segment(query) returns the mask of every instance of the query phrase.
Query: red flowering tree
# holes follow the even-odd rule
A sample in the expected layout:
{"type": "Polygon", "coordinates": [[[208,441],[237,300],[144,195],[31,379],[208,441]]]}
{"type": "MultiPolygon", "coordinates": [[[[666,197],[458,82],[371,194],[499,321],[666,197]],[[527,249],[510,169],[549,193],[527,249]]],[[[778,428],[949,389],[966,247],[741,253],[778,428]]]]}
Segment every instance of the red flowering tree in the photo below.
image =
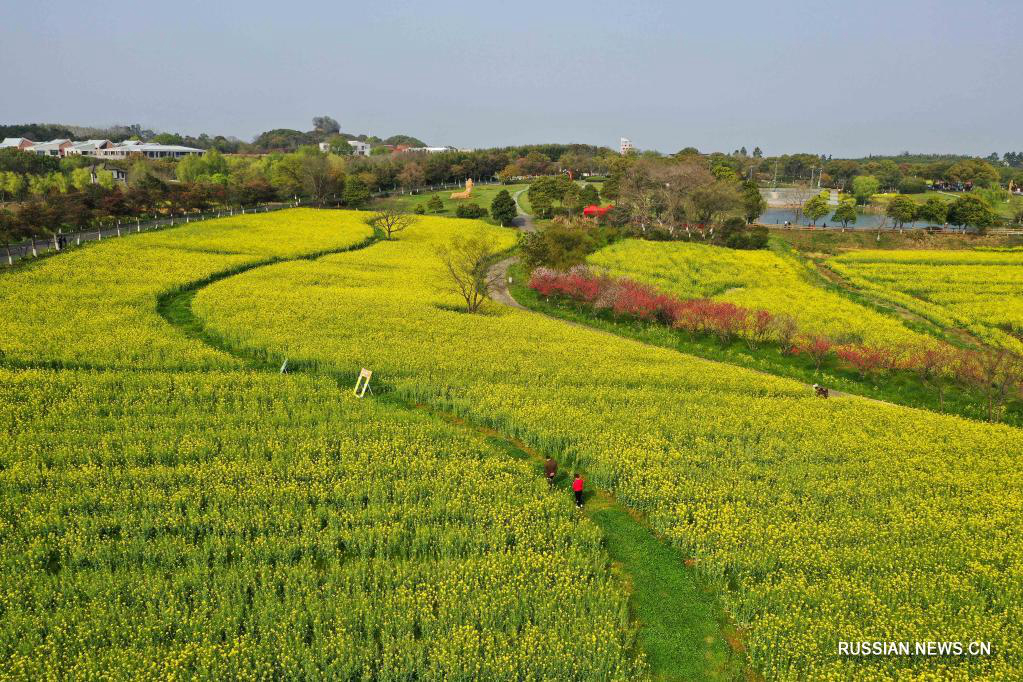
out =
{"type": "Polygon", "coordinates": [[[745,339],[751,350],[755,350],[769,339],[773,331],[775,324],[775,317],[769,311],[763,310],[756,310],[749,313],[745,321],[744,332],[745,339]]]}
{"type": "Polygon", "coordinates": [[[796,338],[791,351],[794,354],[805,354],[812,360],[815,366],[815,371],[819,372],[824,362],[829,358],[833,351],[833,346],[830,340],[826,337],[819,335],[812,336],[801,336],[796,338]]]}
{"type": "Polygon", "coordinates": [[[876,379],[879,374],[894,367],[895,361],[891,352],[885,349],[861,345],[846,345],[835,348],[835,353],[838,357],[856,370],[862,378],[876,379]]]}

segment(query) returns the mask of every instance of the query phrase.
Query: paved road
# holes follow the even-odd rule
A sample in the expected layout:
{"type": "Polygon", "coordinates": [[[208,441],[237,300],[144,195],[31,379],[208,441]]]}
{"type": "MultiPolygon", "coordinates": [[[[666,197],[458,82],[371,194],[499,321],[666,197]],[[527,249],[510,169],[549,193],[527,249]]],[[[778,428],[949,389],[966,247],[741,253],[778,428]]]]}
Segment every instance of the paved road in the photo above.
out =
{"type": "MultiPolygon", "coordinates": [[[[517,302],[511,295],[508,288],[509,282],[508,270],[513,263],[517,261],[517,256],[511,256],[493,265],[490,270],[490,274],[497,284],[496,289],[491,292],[491,297],[494,301],[510,307],[526,310],[526,308],[517,302]]],[[[513,221],[515,227],[525,232],[535,232],[536,228],[531,216],[525,212],[519,203],[519,197],[526,189],[516,191],[513,197],[519,213],[513,221]]]]}
{"type": "Polygon", "coordinates": [[[525,212],[519,202],[519,196],[527,189],[521,189],[514,194],[513,198],[517,207],[519,214],[514,221],[515,226],[526,232],[532,232],[537,231],[534,222],[533,224],[532,216],[525,212]]]}

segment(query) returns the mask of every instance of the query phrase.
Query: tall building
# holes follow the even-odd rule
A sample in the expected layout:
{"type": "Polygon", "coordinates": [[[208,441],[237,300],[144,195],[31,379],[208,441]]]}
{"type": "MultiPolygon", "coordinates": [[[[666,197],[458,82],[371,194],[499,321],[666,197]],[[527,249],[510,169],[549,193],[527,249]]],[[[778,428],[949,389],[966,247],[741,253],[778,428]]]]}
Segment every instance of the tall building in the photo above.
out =
{"type": "Polygon", "coordinates": [[[620,152],[623,156],[627,154],[634,149],[632,142],[627,138],[622,137],[620,140],[620,152]]]}

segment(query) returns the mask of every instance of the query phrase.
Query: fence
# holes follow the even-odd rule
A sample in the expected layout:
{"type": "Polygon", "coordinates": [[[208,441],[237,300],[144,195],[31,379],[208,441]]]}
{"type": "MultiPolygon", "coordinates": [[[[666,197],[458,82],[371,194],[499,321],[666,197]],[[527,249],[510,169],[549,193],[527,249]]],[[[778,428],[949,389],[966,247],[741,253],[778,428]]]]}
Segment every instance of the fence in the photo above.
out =
{"type": "MultiPolygon", "coordinates": [[[[146,220],[137,219],[133,220],[127,219],[99,226],[94,229],[71,232],[62,232],[45,239],[34,238],[21,243],[8,246],[3,260],[8,266],[24,258],[79,245],[84,242],[95,241],[112,238],[195,222],[244,214],[261,213],[302,206],[317,206],[340,205],[340,199],[335,196],[322,201],[310,200],[299,200],[245,207],[228,208],[198,213],[184,213],[180,215],[172,215],[146,220]]],[[[442,183],[412,189],[396,187],[372,193],[371,197],[378,198],[399,195],[409,195],[464,187],[464,183],[442,183]]],[[[473,180],[478,185],[500,184],[498,180],[488,179],[473,180]]]]}
{"type": "Polygon", "coordinates": [[[71,232],[60,232],[45,239],[34,238],[22,243],[10,245],[6,251],[4,261],[8,266],[23,258],[79,245],[85,242],[107,239],[213,219],[246,214],[263,213],[302,206],[321,206],[322,202],[310,200],[275,203],[246,207],[228,208],[197,213],[186,213],[179,215],[172,215],[146,220],[138,219],[124,219],[111,224],[104,224],[94,229],[71,232]]]}

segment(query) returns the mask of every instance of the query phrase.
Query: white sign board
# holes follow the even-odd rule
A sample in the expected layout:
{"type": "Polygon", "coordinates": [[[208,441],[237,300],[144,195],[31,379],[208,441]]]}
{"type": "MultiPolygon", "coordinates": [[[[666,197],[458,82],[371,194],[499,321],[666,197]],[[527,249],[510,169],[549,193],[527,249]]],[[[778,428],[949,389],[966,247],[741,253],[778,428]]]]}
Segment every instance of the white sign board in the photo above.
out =
{"type": "Polygon", "coordinates": [[[372,390],[369,385],[372,375],[372,371],[365,368],[362,368],[357,381],[354,392],[357,397],[362,398],[364,395],[367,389],[369,389],[372,395],[372,390]]]}

